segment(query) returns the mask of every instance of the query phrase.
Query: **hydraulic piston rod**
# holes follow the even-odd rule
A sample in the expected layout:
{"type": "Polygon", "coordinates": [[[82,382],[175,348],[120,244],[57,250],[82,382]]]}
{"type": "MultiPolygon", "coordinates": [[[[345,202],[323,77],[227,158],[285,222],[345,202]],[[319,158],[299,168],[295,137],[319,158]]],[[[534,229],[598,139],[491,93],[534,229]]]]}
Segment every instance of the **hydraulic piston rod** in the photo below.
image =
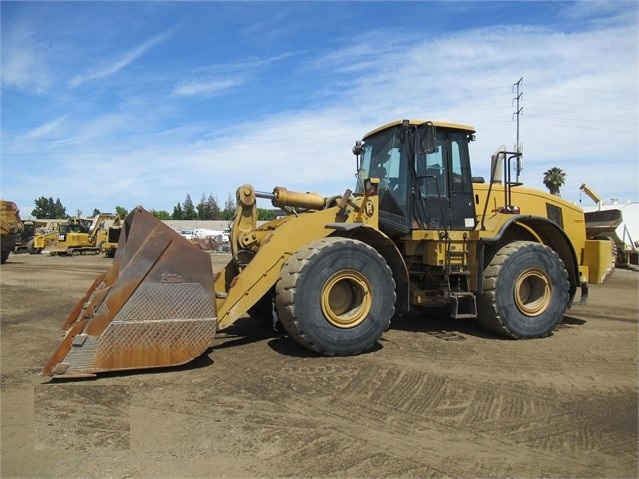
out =
{"type": "Polygon", "coordinates": [[[327,198],[315,193],[303,193],[290,191],[283,187],[275,187],[272,193],[260,192],[255,192],[256,197],[270,200],[273,206],[281,208],[288,207],[320,210],[326,207],[327,198]]]}

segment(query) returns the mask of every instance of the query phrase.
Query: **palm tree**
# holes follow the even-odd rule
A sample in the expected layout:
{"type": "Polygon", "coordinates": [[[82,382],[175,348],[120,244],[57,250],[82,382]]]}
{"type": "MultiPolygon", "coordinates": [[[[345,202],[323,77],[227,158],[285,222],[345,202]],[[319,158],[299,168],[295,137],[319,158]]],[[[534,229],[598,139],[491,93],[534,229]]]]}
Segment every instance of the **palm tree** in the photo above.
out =
{"type": "Polygon", "coordinates": [[[543,183],[549,190],[550,194],[560,196],[560,187],[565,184],[565,179],[566,175],[561,168],[554,167],[544,172],[543,183]]]}

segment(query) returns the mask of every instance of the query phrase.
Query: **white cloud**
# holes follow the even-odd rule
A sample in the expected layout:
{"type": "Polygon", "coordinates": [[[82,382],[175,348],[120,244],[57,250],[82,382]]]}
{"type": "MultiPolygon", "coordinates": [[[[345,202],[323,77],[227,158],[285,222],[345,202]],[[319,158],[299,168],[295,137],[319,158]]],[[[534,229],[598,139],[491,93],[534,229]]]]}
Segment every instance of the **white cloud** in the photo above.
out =
{"type": "MultiPolygon", "coordinates": [[[[637,25],[628,22],[569,32],[518,26],[471,30],[441,36],[407,37],[379,32],[350,38],[330,54],[315,56],[309,51],[250,57],[233,62],[204,64],[200,69],[166,77],[164,97],[155,91],[135,97],[81,120],[72,113],[38,125],[2,148],[21,149],[34,158],[47,152],[48,175],[74,185],[61,199],[69,208],[112,210],[116,204],[131,208],[139,203],[148,208],[169,210],[189,193],[196,202],[202,193],[217,195],[221,202],[241,184],[252,183],[259,191],[277,186],[332,195],[354,186],[355,159],[350,150],[354,141],[378,125],[400,118],[438,119],[471,124],[478,128],[477,141],[472,146],[474,174],[487,176],[489,156],[501,143],[512,149],[516,138],[512,84],[524,76],[521,127],[525,166],[522,179],[529,186],[544,189],[541,179],[545,170],[558,165],[568,174],[562,193],[565,198],[578,201],[578,186],[585,181],[605,198],[637,199],[637,25]],[[217,103],[263,85],[270,67],[280,67],[285,59],[291,61],[285,72],[291,84],[301,83],[305,96],[299,104],[256,116],[251,113],[259,104],[241,103],[247,110],[227,111],[228,119],[216,110],[217,103]],[[196,96],[201,110],[211,109],[210,117],[190,117],[185,105],[196,96]],[[57,142],[44,142],[54,134],[57,142]]],[[[159,41],[161,36],[76,79],[76,84],[116,72],[132,62],[159,41]]],[[[14,184],[29,185],[32,196],[46,194],[38,184],[29,183],[27,173],[14,184]]],[[[275,103],[289,92],[274,87],[270,101],[275,103]]],[[[10,187],[5,194],[24,194],[19,188],[10,187]]]]}
{"type": "Polygon", "coordinates": [[[205,66],[197,69],[198,78],[182,82],[172,90],[172,95],[180,97],[203,96],[211,96],[232,88],[243,86],[249,84],[249,78],[254,82],[259,80],[260,76],[264,75],[264,71],[278,62],[300,54],[301,53],[286,52],[275,56],[262,58],[248,58],[221,64],[205,66]]]}
{"type": "Polygon", "coordinates": [[[114,74],[125,68],[136,60],[153,47],[166,39],[170,35],[170,31],[154,37],[150,39],[138,46],[122,54],[117,58],[108,61],[104,61],[101,65],[92,68],[86,73],[74,76],[70,82],[70,86],[75,88],[88,81],[97,80],[114,74]]]}
{"type": "Polygon", "coordinates": [[[67,115],[62,116],[57,118],[37,127],[30,131],[25,134],[24,139],[27,140],[36,140],[43,137],[46,137],[57,131],[60,131],[61,127],[66,119],[67,115]]]}
{"type": "Polygon", "coordinates": [[[607,0],[582,0],[566,3],[566,8],[562,11],[563,15],[570,20],[577,21],[589,20],[596,24],[614,23],[620,20],[626,21],[630,15],[636,20],[636,10],[633,8],[632,1],[622,0],[611,1],[607,0]]]}
{"type": "Polygon", "coordinates": [[[47,89],[51,81],[46,64],[46,55],[47,51],[46,42],[39,36],[36,28],[27,22],[20,19],[13,23],[3,23],[2,42],[2,87],[12,87],[22,90],[31,90],[39,94],[47,89]]]}
{"type": "MultiPolygon", "coordinates": [[[[605,177],[609,182],[599,185],[606,194],[637,199],[637,66],[637,44],[636,25],[617,28],[606,28],[569,34],[555,33],[546,29],[506,28],[468,31],[434,40],[422,41],[409,48],[376,57],[375,69],[363,74],[355,88],[344,92],[342,98],[353,97],[364,106],[362,114],[383,123],[397,116],[440,119],[473,124],[478,130],[478,141],[472,146],[475,170],[486,175],[490,154],[502,143],[514,149],[516,124],[510,120],[515,110],[510,85],[523,76],[523,115],[521,119],[521,138],[524,142],[526,167],[522,179],[531,186],[544,189],[541,180],[543,171],[549,167],[560,166],[567,172],[567,183],[563,189],[565,197],[578,198],[578,186],[583,182],[605,177]],[[615,162],[615,167],[600,175],[601,162],[615,162]],[[540,99],[551,98],[549,105],[540,99]]],[[[350,45],[347,50],[351,53],[358,49],[350,45]]],[[[357,57],[349,59],[357,64],[357,57]]]]}
{"type": "Polygon", "coordinates": [[[177,86],[173,91],[173,95],[180,96],[191,96],[202,95],[206,96],[217,93],[243,84],[243,81],[239,80],[223,80],[211,79],[209,80],[195,80],[188,83],[177,86]]]}

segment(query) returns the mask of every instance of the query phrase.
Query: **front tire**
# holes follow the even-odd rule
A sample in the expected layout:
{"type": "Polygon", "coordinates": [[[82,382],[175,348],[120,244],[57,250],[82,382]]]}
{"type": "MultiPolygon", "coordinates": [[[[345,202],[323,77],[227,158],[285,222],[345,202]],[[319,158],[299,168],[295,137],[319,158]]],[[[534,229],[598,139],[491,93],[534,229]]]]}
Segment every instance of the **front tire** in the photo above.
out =
{"type": "Polygon", "coordinates": [[[395,283],[390,269],[383,258],[375,249],[357,240],[337,237],[328,237],[310,243],[292,255],[283,267],[276,285],[276,305],[279,317],[284,327],[291,337],[307,348],[327,356],[345,356],[358,354],[371,348],[379,339],[387,328],[394,313],[395,295],[395,283]]]}
{"type": "Polygon", "coordinates": [[[478,320],[487,329],[500,335],[520,339],[544,337],[550,334],[560,322],[569,302],[569,288],[568,275],[562,260],[551,248],[542,244],[528,241],[516,241],[501,248],[484,271],[484,293],[477,296],[478,320]]]}

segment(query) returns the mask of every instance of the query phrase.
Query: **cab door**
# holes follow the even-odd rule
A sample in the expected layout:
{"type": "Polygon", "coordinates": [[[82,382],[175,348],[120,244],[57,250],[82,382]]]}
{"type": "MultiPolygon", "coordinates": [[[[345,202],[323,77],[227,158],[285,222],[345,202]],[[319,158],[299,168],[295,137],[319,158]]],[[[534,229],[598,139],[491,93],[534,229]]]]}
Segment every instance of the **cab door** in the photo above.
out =
{"type": "Polygon", "coordinates": [[[447,142],[449,149],[449,160],[450,168],[449,172],[450,208],[450,222],[449,227],[453,230],[471,230],[475,228],[476,219],[472,185],[472,177],[468,145],[468,135],[465,133],[449,133],[449,141],[447,142]]]}
{"type": "Polygon", "coordinates": [[[415,167],[417,183],[416,192],[421,205],[419,214],[425,227],[429,229],[450,229],[454,230],[475,229],[475,213],[472,190],[472,179],[468,149],[468,135],[464,132],[453,132],[438,129],[435,147],[432,152],[417,154],[415,167]]]}

